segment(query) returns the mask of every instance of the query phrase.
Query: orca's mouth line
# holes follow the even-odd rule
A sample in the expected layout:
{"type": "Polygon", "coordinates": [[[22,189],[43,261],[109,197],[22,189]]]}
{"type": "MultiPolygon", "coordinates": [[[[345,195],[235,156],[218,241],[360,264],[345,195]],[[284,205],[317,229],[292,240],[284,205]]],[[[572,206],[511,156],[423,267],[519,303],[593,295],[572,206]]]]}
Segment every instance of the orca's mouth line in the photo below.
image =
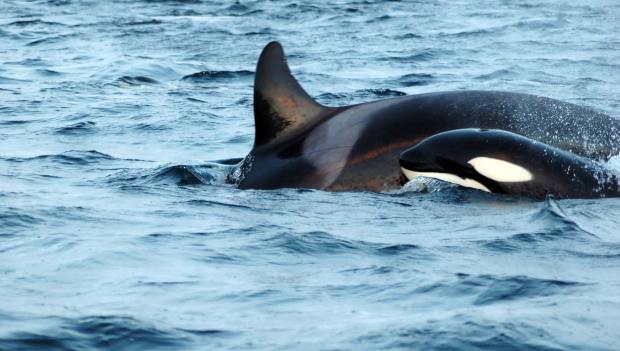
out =
{"type": "Polygon", "coordinates": [[[467,178],[461,178],[460,176],[449,173],[428,171],[413,171],[403,167],[401,167],[401,171],[406,178],[410,181],[418,177],[424,177],[431,178],[459,185],[465,187],[481,190],[487,192],[492,192],[489,188],[484,185],[473,179],[467,178]]]}

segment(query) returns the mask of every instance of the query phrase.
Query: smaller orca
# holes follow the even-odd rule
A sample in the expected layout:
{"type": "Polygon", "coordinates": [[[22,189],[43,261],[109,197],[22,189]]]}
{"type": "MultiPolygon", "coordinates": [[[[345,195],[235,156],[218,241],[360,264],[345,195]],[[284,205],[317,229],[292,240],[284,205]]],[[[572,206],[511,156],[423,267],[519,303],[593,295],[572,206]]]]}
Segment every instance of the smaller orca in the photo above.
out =
{"type": "Polygon", "coordinates": [[[587,198],[616,197],[620,196],[619,177],[601,164],[594,161],[522,136],[517,134],[501,130],[467,129],[458,129],[433,135],[401,153],[399,160],[403,174],[408,180],[421,176],[433,178],[484,191],[495,193],[518,195],[541,199],[550,194],[558,198],[587,198]]]}

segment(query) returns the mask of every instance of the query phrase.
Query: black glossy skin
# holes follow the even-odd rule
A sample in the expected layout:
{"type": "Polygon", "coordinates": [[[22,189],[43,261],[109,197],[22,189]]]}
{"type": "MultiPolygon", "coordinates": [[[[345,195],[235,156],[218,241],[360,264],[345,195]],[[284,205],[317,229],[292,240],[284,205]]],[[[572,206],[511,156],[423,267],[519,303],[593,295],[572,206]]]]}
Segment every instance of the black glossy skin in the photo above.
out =
{"type": "Polygon", "coordinates": [[[620,124],[619,120],[587,108],[547,98],[525,94],[489,91],[454,91],[406,96],[359,105],[330,110],[329,114],[309,125],[296,135],[274,144],[256,147],[250,152],[254,159],[250,170],[239,184],[239,188],[252,188],[269,189],[286,187],[334,190],[361,190],[384,191],[398,188],[401,184],[398,157],[401,151],[436,133],[465,128],[504,129],[589,158],[606,159],[620,151],[617,140],[620,124]],[[309,138],[313,138],[315,144],[322,142],[325,148],[315,147],[309,151],[304,142],[309,138]],[[329,123],[330,133],[322,137],[318,127],[329,123]],[[313,161],[318,155],[324,159],[318,165],[313,161]],[[351,133],[350,128],[358,128],[357,133],[351,133]],[[340,152],[344,149],[351,148],[349,153],[340,152]],[[348,134],[356,134],[343,139],[348,134]]]}
{"type": "Polygon", "coordinates": [[[590,109],[551,99],[525,94],[489,91],[465,91],[443,92],[406,96],[351,106],[333,108],[320,105],[303,89],[290,72],[282,46],[277,42],[271,42],[263,49],[257,64],[254,86],[255,143],[253,149],[229,180],[243,189],[310,188],[336,191],[351,190],[364,190],[381,191],[395,189],[401,186],[398,155],[405,148],[416,144],[426,137],[445,131],[470,127],[508,130],[590,158],[606,158],[620,151],[616,142],[620,128],[620,121],[590,109]]]}
{"type": "Polygon", "coordinates": [[[587,198],[616,197],[620,196],[619,180],[615,174],[597,162],[506,131],[496,130],[462,129],[441,133],[430,137],[415,146],[404,151],[400,156],[399,162],[404,169],[420,172],[436,172],[447,173],[475,180],[493,192],[498,193],[518,195],[541,199],[549,194],[559,198],[587,198]],[[503,160],[520,166],[531,172],[534,179],[524,182],[497,182],[478,173],[468,162],[477,157],[488,157],[503,160]]]}

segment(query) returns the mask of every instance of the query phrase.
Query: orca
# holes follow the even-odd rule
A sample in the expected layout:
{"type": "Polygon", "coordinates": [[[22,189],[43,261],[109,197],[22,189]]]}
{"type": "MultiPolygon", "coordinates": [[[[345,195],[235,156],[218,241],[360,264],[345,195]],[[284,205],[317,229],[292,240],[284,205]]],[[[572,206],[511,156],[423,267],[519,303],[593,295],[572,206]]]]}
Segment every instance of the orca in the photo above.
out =
{"type": "Polygon", "coordinates": [[[399,160],[403,174],[409,180],[421,176],[433,178],[489,192],[524,196],[543,200],[548,194],[558,198],[595,198],[620,196],[620,183],[617,175],[597,162],[525,137],[517,134],[501,130],[459,129],[440,133],[432,136],[401,153],[399,160]]]}
{"type": "Polygon", "coordinates": [[[445,131],[466,128],[485,128],[511,131],[590,158],[606,159],[620,151],[619,143],[620,121],[595,110],[548,98],[526,94],[494,91],[448,91],[405,96],[341,107],[330,107],[319,104],[306,92],[291,74],[281,44],[272,41],[262,50],[255,72],[253,109],[255,124],[255,138],[253,148],[227,179],[242,189],[306,188],[333,191],[352,191],[356,190],[381,191],[401,188],[401,176],[398,158],[401,151],[432,135],[445,131]]]}

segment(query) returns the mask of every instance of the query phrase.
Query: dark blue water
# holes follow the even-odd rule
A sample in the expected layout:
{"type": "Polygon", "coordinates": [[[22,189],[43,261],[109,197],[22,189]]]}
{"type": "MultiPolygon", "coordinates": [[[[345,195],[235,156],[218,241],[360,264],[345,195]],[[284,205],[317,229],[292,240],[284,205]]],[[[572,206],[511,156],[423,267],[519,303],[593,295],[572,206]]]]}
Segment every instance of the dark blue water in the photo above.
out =
{"type": "Polygon", "coordinates": [[[459,89],[489,89],[534,93],[588,106],[620,117],[620,4],[616,1],[369,1],[343,0],[312,3],[288,0],[275,2],[155,1],[2,0],[0,12],[0,350],[153,350],[158,349],[339,350],[376,349],[618,350],[620,341],[620,199],[536,202],[431,184],[413,184],[396,193],[332,193],[306,190],[242,191],[224,183],[226,169],[208,161],[245,156],[253,143],[252,86],[255,63],[262,47],[272,39],[283,42],[292,70],[309,92],[324,104],[337,106],[406,94],[459,89]]]}

